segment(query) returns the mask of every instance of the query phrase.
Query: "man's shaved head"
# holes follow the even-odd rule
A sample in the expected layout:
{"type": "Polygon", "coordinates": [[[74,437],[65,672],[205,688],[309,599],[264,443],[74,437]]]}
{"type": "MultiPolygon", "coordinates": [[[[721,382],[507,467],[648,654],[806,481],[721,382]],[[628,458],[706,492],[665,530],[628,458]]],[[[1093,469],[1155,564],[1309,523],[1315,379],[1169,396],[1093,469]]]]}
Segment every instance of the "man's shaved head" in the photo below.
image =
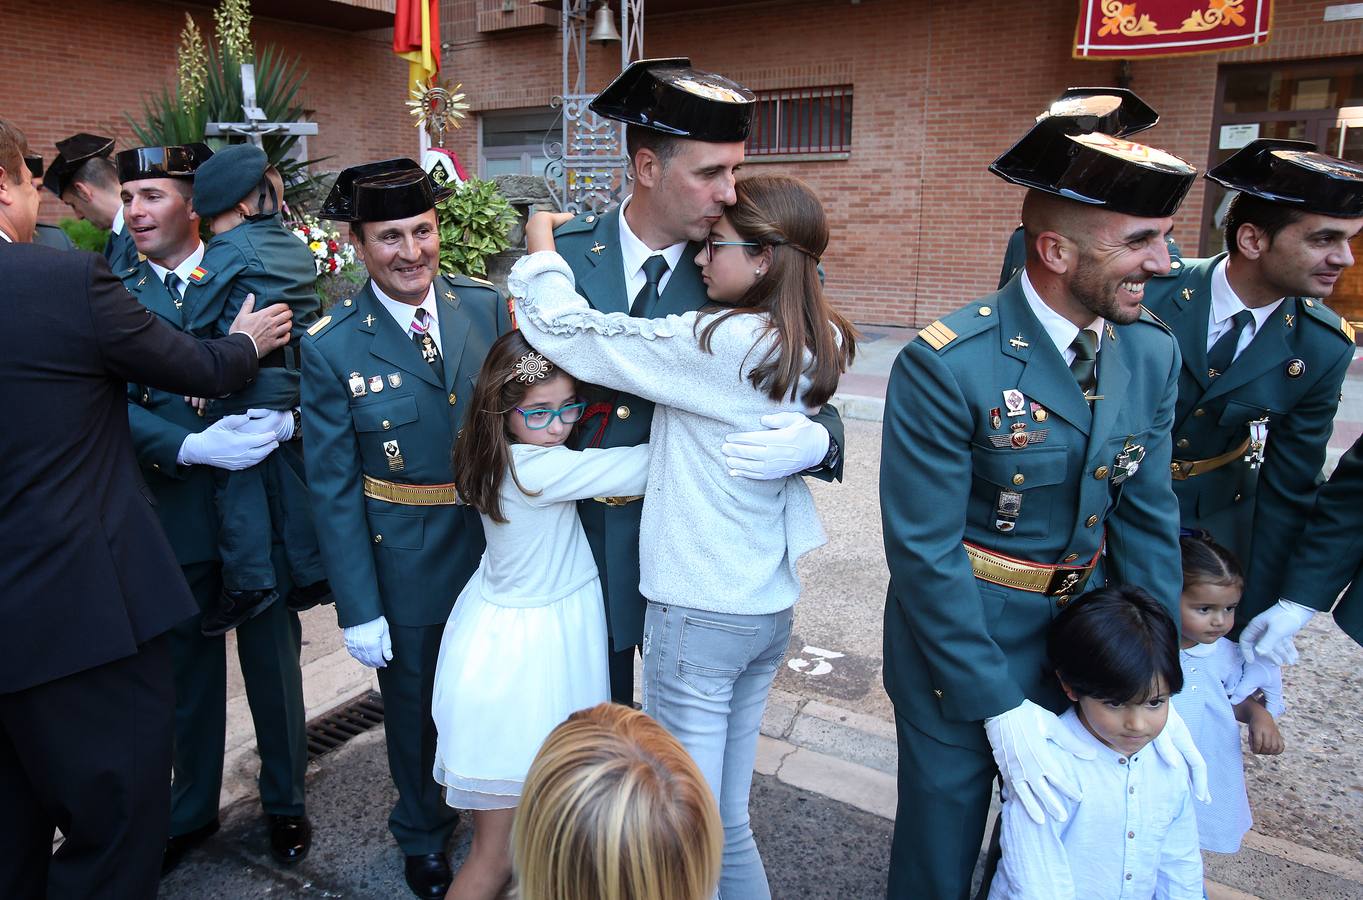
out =
{"type": "Polygon", "coordinates": [[[1037,237],[1046,232],[1055,232],[1080,245],[1087,230],[1093,227],[1095,216],[1107,211],[1049,193],[1032,189],[1026,193],[1022,209],[1022,221],[1027,241],[1027,258],[1032,261],[1037,255],[1037,237]]]}

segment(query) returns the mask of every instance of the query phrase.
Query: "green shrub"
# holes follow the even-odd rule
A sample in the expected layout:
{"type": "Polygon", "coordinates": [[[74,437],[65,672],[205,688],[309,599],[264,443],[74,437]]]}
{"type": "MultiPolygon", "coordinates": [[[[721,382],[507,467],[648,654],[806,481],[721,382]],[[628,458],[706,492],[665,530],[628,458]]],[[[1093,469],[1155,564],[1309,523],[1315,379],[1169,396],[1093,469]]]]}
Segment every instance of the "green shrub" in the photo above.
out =
{"type": "MultiPolygon", "coordinates": [[[[509,232],[517,221],[517,213],[493,182],[472,178],[462,184],[454,186],[454,193],[436,206],[440,231],[440,269],[443,274],[459,274],[485,278],[487,273],[487,259],[510,247],[509,232]]],[[[431,177],[439,184],[445,184],[445,175],[438,167],[431,177]]]]}
{"type": "Polygon", "coordinates": [[[109,231],[97,227],[88,221],[71,218],[64,218],[58,222],[60,228],[65,232],[77,249],[102,253],[108,238],[109,231]]]}

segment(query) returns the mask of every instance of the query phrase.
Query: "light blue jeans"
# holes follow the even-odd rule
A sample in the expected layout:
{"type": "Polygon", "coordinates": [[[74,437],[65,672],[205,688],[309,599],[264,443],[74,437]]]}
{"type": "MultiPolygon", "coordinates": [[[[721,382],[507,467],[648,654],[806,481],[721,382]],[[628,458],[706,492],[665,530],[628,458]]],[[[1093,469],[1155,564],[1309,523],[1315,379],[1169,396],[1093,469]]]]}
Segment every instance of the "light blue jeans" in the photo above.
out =
{"type": "Polygon", "coordinates": [[[769,900],[769,883],[749,824],[749,796],[761,720],[772,683],[789,644],[793,615],[792,609],[766,615],[744,615],[709,612],[649,602],[645,618],[643,644],[643,709],[677,738],[693,758],[717,799],[724,830],[723,866],[718,895],[721,900],[769,900]]]}

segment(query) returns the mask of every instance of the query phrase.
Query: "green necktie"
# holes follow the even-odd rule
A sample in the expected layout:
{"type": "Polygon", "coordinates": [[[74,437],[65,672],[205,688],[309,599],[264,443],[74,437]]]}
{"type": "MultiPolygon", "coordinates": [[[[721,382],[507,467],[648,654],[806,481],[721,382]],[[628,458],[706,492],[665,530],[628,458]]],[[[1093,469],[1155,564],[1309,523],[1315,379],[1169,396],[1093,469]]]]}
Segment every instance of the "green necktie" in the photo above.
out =
{"type": "Polygon", "coordinates": [[[666,259],[660,255],[654,255],[646,259],[642,267],[646,280],[645,284],[638,293],[631,304],[630,315],[635,317],[646,318],[652,317],[652,311],[659,297],[659,283],[662,277],[669,269],[666,259]]]}
{"type": "Polygon", "coordinates": [[[1087,329],[1081,329],[1069,347],[1074,350],[1075,356],[1069,367],[1083,393],[1087,397],[1092,394],[1096,386],[1096,362],[1097,334],[1087,329]]]}
{"type": "Polygon", "coordinates": [[[1254,318],[1249,310],[1241,310],[1232,316],[1232,328],[1218,339],[1208,352],[1208,377],[1213,378],[1226,371],[1235,359],[1235,352],[1244,329],[1254,318]]]}

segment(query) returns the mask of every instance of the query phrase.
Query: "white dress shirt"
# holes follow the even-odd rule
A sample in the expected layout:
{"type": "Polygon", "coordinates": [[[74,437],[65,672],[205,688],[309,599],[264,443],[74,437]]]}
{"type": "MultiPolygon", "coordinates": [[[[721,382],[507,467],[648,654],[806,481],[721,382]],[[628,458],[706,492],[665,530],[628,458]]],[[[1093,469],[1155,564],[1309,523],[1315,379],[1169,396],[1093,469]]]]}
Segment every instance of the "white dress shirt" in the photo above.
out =
{"type": "MultiPolygon", "coordinates": [[[[201,263],[205,254],[205,245],[199,241],[194,251],[172,270],[180,279],[177,286],[178,293],[177,300],[182,299],[187,286],[190,282],[189,276],[201,263]]],[[[164,284],[167,274],[171,271],[148,258],[148,262],[157,278],[164,284]]]]}
{"type": "Polygon", "coordinates": [[[6,242],[13,243],[13,239],[2,229],[0,229],[0,239],[2,239],[6,242]]]}
{"type": "MultiPolygon", "coordinates": [[[[1219,339],[1233,327],[1232,317],[1238,312],[1247,308],[1230,285],[1226,273],[1228,258],[1222,260],[1214,267],[1211,283],[1211,304],[1210,308],[1207,347],[1208,352],[1219,339]]],[[[1249,345],[1267,320],[1282,303],[1282,298],[1261,308],[1249,309],[1254,319],[1242,330],[1233,358],[1237,358],[1249,345]]]]}
{"type": "Polygon", "coordinates": [[[418,309],[425,309],[430,317],[429,332],[443,358],[443,349],[439,325],[438,311],[435,296],[434,283],[429,287],[426,296],[420,304],[412,305],[395,300],[387,296],[372,279],[370,283],[376,297],[393,318],[403,333],[410,336],[412,323],[418,309]]]}
{"type": "Polygon", "coordinates": [[[1186,768],[1169,766],[1150,745],[1129,757],[1112,750],[1089,733],[1072,708],[1060,717],[1061,723],[1097,752],[1091,761],[1061,753],[1073,783],[1082,791],[1082,802],[1057,795],[1070,816],[1064,823],[1051,816],[1037,826],[1019,802],[1005,799],[1002,809],[1002,856],[988,900],[1203,900],[1202,865],[1195,814],[1186,768]]]}
{"type": "Polygon", "coordinates": [[[627,309],[648,281],[642,269],[644,263],[651,255],[662,255],[669,267],[659,280],[658,290],[661,295],[687,248],[687,243],[683,241],[659,250],[653,250],[633,233],[627,222],[625,212],[631,198],[627,197],[621,204],[619,219],[619,236],[627,295],[625,301],[627,309]]]}
{"type": "Polygon", "coordinates": [[[117,209],[111,225],[111,231],[115,234],[121,234],[124,228],[125,221],[124,218],[124,207],[120,204],[117,209]]]}
{"type": "MultiPolygon", "coordinates": [[[[1024,269],[1021,274],[1021,285],[1026,299],[1030,308],[1068,365],[1072,363],[1076,355],[1071,345],[1081,329],[1062,316],[1044,302],[1037,292],[1024,269]]],[[[1093,321],[1085,327],[1096,335],[1095,354],[1100,349],[1103,333],[1103,320],[1096,316],[1093,321]]]]}

